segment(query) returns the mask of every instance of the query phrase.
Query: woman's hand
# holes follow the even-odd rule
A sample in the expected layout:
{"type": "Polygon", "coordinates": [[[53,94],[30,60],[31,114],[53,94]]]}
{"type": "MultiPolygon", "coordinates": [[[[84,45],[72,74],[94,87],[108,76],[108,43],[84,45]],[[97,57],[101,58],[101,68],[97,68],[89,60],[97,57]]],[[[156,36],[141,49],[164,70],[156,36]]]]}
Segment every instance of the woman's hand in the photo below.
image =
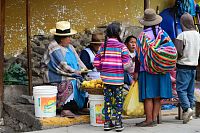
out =
{"type": "Polygon", "coordinates": [[[176,83],[176,78],[175,78],[171,76],[170,75],[171,81],[172,83],[176,83]]]}
{"type": "Polygon", "coordinates": [[[75,74],[80,75],[81,75],[81,71],[75,71],[75,74]]]}
{"type": "Polygon", "coordinates": [[[134,78],[133,79],[137,81],[138,79],[138,72],[134,73],[134,77],[133,75],[134,78]]]}
{"type": "Polygon", "coordinates": [[[81,72],[89,70],[87,68],[83,68],[82,67],[81,72]]]}

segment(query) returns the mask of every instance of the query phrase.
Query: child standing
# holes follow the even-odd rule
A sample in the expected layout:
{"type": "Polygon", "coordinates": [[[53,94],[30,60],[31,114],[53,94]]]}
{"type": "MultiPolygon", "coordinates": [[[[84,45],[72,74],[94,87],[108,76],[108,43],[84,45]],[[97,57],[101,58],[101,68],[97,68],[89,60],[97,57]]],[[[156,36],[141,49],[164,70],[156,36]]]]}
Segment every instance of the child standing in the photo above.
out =
{"type": "Polygon", "coordinates": [[[140,65],[138,59],[136,57],[136,52],[137,38],[135,36],[131,35],[127,37],[124,43],[127,47],[130,53],[130,58],[131,56],[132,61],[134,64],[135,68],[134,73],[131,74],[131,75],[127,73],[125,73],[125,83],[128,83],[126,82],[128,79],[128,77],[130,82],[131,80],[130,84],[127,85],[130,85],[136,81],[138,77],[138,73],[140,68],[140,65]]]}
{"type": "Polygon", "coordinates": [[[134,72],[134,68],[131,60],[129,54],[129,52],[126,46],[122,43],[121,42],[120,36],[119,36],[121,31],[120,28],[120,24],[116,22],[114,22],[109,25],[108,26],[106,30],[105,42],[101,47],[94,60],[94,65],[100,73],[101,78],[104,84],[105,84],[104,91],[104,101],[105,117],[104,130],[107,131],[111,130],[114,126],[112,123],[111,117],[112,97],[116,98],[115,99],[115,107],[116,113],[115,130],[118,131],[122,131],[124,128],[122,124],[121,116],[122,112],[123,104],[123,92],[122,92],[124,81],[124,70],[126,70],[130,73],[134,72]]]}
{"type": "Polygon", "coordinates": [[[200,37],[199,33],[195,30],[195,27],[194,22],[192,17],[189,13],[185,13],[181,16],[180,20],[182,29],[183,32],[178,35],[176,39],[182,40],[184,43],[183,56],[177,60],[177,66],[176,64],[177,69],[176,74],[176,88],[181,106],[183,110],[183,124],[185,124],[189,122],[190,118],[194,113],[193,106],[194,108],[194,86],[196,71],[196,67],[198,66],[198,62],[200,50],[200,37]]]}

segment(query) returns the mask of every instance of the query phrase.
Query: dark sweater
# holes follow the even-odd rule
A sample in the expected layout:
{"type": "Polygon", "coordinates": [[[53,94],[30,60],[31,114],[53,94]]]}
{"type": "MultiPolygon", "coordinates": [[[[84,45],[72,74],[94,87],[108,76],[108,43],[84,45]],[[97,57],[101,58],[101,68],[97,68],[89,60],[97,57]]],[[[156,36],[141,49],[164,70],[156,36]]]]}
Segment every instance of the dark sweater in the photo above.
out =
{"type": "Polygon", "coordinates": [[[91,70],[95,68],[94,67],[92,63],[91,62],[90,57],[87,51],[86,50],[82,50],[80,54],[80,58],[87,68],[87,69],[91,70]]]}

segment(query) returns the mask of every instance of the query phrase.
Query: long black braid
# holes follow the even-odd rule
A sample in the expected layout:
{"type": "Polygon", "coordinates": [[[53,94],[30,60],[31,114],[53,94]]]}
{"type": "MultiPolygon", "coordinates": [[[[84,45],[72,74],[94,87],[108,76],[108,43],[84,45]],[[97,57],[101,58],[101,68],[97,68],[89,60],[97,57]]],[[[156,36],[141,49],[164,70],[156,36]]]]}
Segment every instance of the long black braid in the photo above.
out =
{"type": "Polygon", "coordinates": [[[152,30],[154,35],[155,40],[157,36],[156,30],[156,27],[154,26],[152,26],[152,30]]]}
{"type": "Polygon", "coordinates": [[[144,29],[150,28],[151,27],[153,32],[153,33],[155,40],[157,36],[156,27],[157,26],[159,25],[152,25],[154,26],[144,26],[144,29]]]}
{"type": "Polygon", "coordinates": [[[104,46],[104,55],[105,57],[105,53],[107,45],[107,37],[108,39],[107,35],[105,35],[104,46]]]}

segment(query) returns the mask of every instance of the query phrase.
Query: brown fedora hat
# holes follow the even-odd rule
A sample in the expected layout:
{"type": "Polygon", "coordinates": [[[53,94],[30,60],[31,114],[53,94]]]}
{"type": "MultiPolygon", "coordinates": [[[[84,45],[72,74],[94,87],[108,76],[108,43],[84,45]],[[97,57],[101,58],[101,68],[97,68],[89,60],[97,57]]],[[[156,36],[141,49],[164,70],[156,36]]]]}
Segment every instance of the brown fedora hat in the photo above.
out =
{"type": "Polygon", "coordinates": [[[102,44],[104,41],[104,37],[103,33],[93,33],[92,36],[91,42],[89,43],[94,44],[102,44]]]}
{"type": "Polygon", "coordinates": [[[156,25],[162,22],[162,17],[159,15],[157,15],[154,9],[149,9],[151,8],[147,9],[144,11],[144,16],[139,20],[140,24],[144,25],[145,26],[151,26],[156,25]]]}

